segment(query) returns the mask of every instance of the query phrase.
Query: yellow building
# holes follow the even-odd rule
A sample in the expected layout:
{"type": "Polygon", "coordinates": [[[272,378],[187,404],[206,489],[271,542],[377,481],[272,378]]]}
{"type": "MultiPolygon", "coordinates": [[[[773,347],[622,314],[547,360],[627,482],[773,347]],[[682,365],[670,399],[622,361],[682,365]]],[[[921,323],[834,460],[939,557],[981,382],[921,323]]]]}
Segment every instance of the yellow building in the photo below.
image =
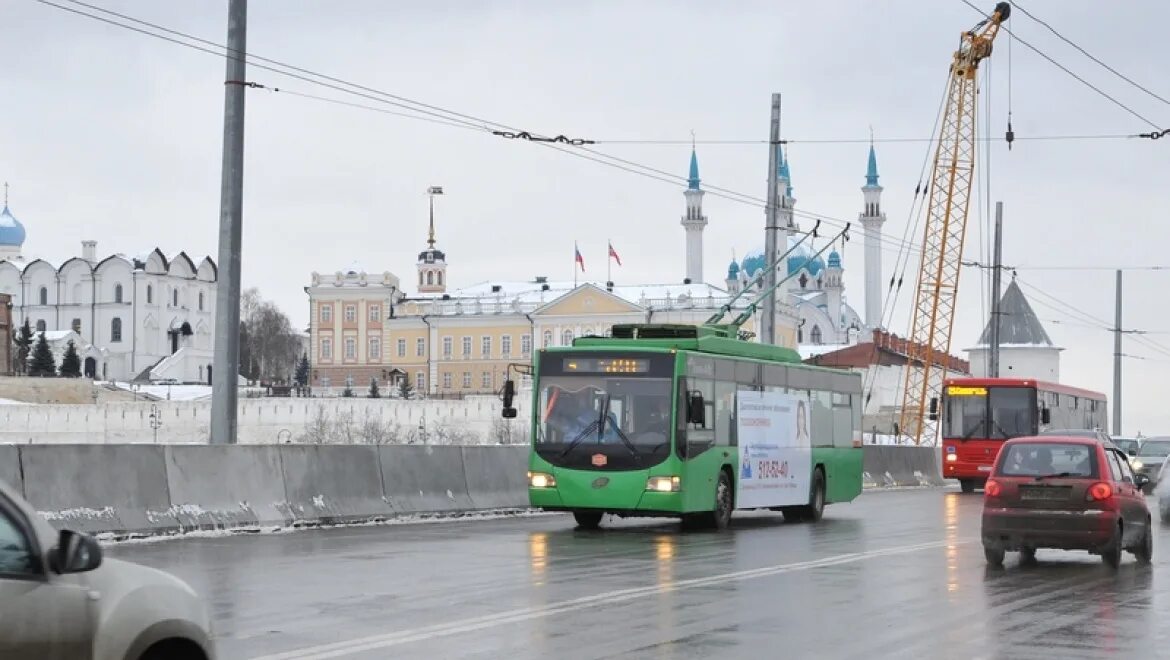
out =
{"type": "Polygon", "coordinates": [[[352,387],[358,395],[368,388],[372,379],[389,386],[397,376],[388,350],[386,316],[400,290],[398,278],[389,272],[382,273],[380,277],[372,278],[356,264],[342,271],[336,271],[331,277],[312,272],[310,286],[305,288],[310,304],[309,354],[310,358],[310,386],[326,389],[352,387]]]}

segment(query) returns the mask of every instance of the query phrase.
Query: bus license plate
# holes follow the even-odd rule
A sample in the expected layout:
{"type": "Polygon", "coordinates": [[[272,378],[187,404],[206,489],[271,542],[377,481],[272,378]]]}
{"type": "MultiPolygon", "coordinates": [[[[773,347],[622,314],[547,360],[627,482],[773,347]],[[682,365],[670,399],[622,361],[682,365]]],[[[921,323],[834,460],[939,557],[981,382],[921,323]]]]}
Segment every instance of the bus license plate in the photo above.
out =
{"type": "Polygon", "coordinates": [[[988,471],[988,472],[992,470],[992,466],[978,466],[978,470],[983,471],[988,471]]]}

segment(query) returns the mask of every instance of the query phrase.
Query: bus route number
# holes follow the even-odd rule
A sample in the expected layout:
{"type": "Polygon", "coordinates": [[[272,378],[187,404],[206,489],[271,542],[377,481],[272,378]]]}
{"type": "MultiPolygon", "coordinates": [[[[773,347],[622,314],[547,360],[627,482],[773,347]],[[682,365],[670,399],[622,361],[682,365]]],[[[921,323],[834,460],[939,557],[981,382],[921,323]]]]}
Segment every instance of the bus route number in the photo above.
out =
{"type": "Polygon", "coordinates": [[[769,479],[786,478],[789,474],[787,461],[772,459],[758,461],[758,473],[760,479],[769,479]]]}

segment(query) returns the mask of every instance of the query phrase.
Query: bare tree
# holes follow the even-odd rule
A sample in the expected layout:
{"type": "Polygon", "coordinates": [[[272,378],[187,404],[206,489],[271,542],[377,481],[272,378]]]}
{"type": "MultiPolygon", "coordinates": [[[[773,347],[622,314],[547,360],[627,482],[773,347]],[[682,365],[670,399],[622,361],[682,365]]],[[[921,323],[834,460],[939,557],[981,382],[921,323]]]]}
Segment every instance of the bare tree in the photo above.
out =
{"type": "Polygon", "coordinates": [[[300,342],[288,317],[274,304],[261,298],[258,288],[250,288],[241,293],[241,370],[244,376],[252,380],[264,379],[290,381],[301,352],[300,342]]]}

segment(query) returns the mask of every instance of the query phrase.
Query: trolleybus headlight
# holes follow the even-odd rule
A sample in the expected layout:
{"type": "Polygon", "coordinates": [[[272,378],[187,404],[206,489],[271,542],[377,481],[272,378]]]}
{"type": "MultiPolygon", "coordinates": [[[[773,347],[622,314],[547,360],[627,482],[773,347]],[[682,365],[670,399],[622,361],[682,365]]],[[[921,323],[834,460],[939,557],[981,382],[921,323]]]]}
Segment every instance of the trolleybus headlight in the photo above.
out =
{"type": "Polygon", "coordinates": [[[956,454],[950,453],[951,454],[947,454],[946,460],[949,462],[953,462],[957,461],[957,456],[956,454]]]}
{"type": "Polygon", "coordinates": [[[661,476],[659,477],[649,477],[646,487],[646,491],[665,492],[676,492],[680,490],[681,486],[680,476],[661,476]]]}
{"type": "Polygon", "coordinates": [[[1131,468],[1138,470],[1142,469],[1144,465],[1143,462],[1135,458],[1131,460],[1131,468]]]}
{"type": "Polygon", "coordinates": [[[556,481],[553,475],[539,472],[530,472],[528,474],[528,482],[530,487],[535,488],[556,488],[556,481]]]}

